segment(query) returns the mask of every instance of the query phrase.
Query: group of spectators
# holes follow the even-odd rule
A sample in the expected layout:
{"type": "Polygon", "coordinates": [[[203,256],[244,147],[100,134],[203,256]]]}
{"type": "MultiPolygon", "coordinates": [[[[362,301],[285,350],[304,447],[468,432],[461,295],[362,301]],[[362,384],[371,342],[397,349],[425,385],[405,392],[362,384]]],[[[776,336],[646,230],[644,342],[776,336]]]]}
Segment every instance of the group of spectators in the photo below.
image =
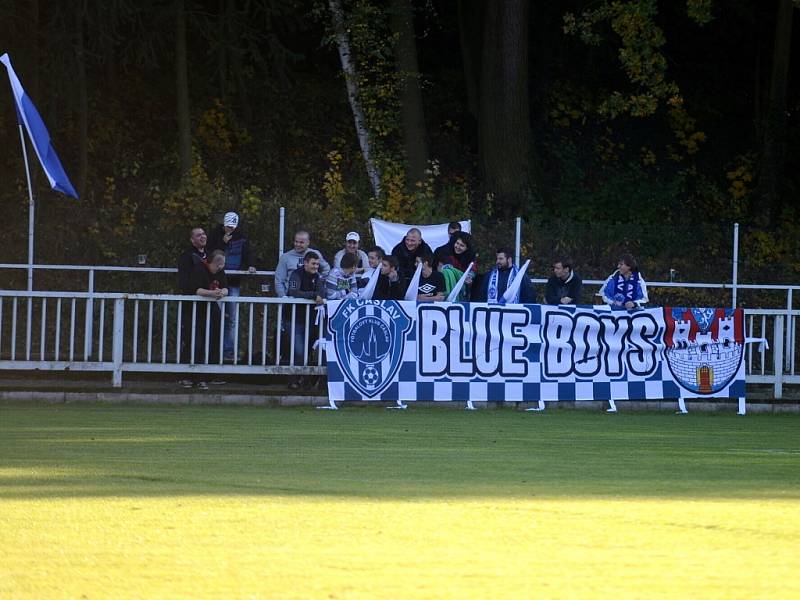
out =
{"type": "MultiPolygon", "coordinates": [[[[375,271],[379,269],[377,285],[371,298],[381,300],[403,300],[419,264],[421,271],[415,300],[421,302],[440,301],[446,298],[466,272],[465,285],[457,300],[495,303],[500,301],[519,272],[512,249],[503,246],[496,249],[494,267],[479,275],[472,234],[462,231],[458,221],[448,224],[449,241],[434,250],[425,242],[419,229],[410,228],[404,238],[387,253],[382,247],[374,246],[365,251],[360,248],[360,234],[350,231],[345,238],[345,247],[336,253],[332,266],[325,260],[321,251],[311,247],[310,233],[302,229],[294,234],[293,249],[281,255],[275,273],[276,295],[311,299],[321,304],[325,301],[359,297],[375,271]]],[[[620,257],[616,270],[606,280],[599,293],[605,303],[615,307],[630,309],[640,307],[648,301],[646,284],[632,255],[625,254],[620,257]]],[[[582,280],[574,270],[572,260],[566,257],[559,257],[552,264],[552,275],[545,285],[544,302],[548,304],[577,304],[581,300],[582,280]]],[[[535,303],[537,295],[529,278],[525,276],[511,303],[535,303]]]]}
{"type": "MultiPolygon", "coordinates": [[[[278,297],[306,298],[322,305],[325,301],[362,297],[373,275],[379,270],[370,298],[378,300],[404,300],[411,284],[418,286],[415,297],[418,302],[444,301],[466,273],[465,281],[456,300],[495,303],[536,303],[537,295],[529,277],[523,277],[511,300],[503,297],[519,272],[512,249],[503,246],[496,249],[494,266],[485,273],[478,273],[476,252],[471,234],[462,230],[459,222],[448,224],[449,241],[434,250],[425,242],[419,229],[413,227],[389,252],[378,246],[362,250],[360,233],[353,231],[346,234],[344,247],[335,254],[332,267],[325,259],[321,251],[312,247],[310,232],[301,229],[294,234],[292,249],[281,255],[275,270],[275,292],[278,297]],[[417,281],[414,274],[420,264],[421,270],[417,281]]],[[[247,237],[242,231],[237,213],[229,211],[208,238],[203,228],[195,227],[190,232],[190,247],[179,257],[178,268],[180,293],[219,299],[228,296],[240,296],[240,276],[226,276],[225,269],[256,272],[247,237]]],[[[193,349],[195,361],[202,357],[198,350],[206,348],[206,335],[209,339],[209,362],[218,362],[219,333],[223,310],[216,302],[193,304],[186,302],[182,314],[182,361],[189,361],[193,349]],[[191,325],[194,311],[194,323],[211,323],[209,328],[191,325]]],[[[596,296],[612,307],[631,310],[648,302],[647,288],[633,255],[622,254],[616,269],[606,280],[596,296]]],[[[552,274],[545,285],[544,302],[548,304],[577,304],[581,301],[582,281],[568,257],[558,257],[552,264],[552,274]]],[[[223,345],[223,361],[234,360],[235,338],[238,329],[238,304],[226,302],[223,345]]]]}

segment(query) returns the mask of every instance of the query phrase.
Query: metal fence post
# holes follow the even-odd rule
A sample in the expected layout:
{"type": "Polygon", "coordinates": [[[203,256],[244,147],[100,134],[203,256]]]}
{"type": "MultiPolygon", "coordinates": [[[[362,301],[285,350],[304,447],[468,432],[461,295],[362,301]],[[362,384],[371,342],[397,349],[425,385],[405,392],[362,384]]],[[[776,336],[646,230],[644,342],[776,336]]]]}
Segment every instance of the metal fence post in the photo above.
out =
{"type": "Polygon", "coordinates": [[[112,344],[112,360],[114,365],[112,379],[113,387],[122,387],[122,369],[124,353],[124,298],[116,298],[114,302],[113,327],[112,344]]]}
{"type": "Polygon", "coordinates": [[[92,353],[93,337],[93,300],[91,297],[94,291],[94,269],[89,269],[88,288],[88,292],[90,295],[86,302],[85,313],[86,324],[85,327],[85,359],[88,360],[92,353]]]}
{"type": "Polygon", "coordinates": [[[774,397],[777,400],[782,398],[783,372],[784,335],[784,326],[783,315],[776,315],[774,327],[774,356],[773,363],[775,379],[774,390],[774,397]]]}
{"type": "Polygon", "coordinates": [[[792,365],[793,351],[792,353],[793,344],[794,318],[792,314],[793,296],[793,289],[790,287],[787,291],[787,316],[785,340],[786,341],[785,364],[785,372],[790,372],[792,365]]]}
{"type": "Polygon", "coordinates": [[[284,251],[285,235],[285,208],[280,206],[279,213],[279,239],[278,258],[280,259],[284,251]]]}

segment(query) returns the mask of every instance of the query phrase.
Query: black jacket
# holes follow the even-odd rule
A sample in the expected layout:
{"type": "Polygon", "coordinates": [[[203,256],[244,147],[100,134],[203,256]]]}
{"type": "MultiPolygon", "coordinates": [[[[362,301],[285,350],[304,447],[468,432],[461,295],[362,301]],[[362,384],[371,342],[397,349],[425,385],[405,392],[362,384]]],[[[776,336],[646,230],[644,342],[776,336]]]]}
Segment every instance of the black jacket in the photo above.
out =
{"type": "Polygon", "coordinates": [[[178,260],[178,285],[180,294],[195,295],[198,286],[192,287],[192,277],[196,266],[206,262],[207,256],[206,251],[200,252],[193,246],[182,253],[178,260]]]}
{"type": "Polygon", "coordinates": [[[545,291],[545,300],[547,304],[559,305],[562,298],[567,297],[571,298],[573,304],[579,304],[582,287],[582,280],[573,270],[569,278],[566,282],[562,280],[554,275],[549,278],[546,284],[545,291]]]}
{"type": "Polygon", "coordinates": [[[449,264],[464,272],[470,263],[474,262],[476,258],[476,254],[474,250],[471,236],[465,232],[459,232],[468,240],[466,250],[460,255],[455,253],[454,244],[455,235],[451,237],[449,242],[437,248],[434,253],[433,269],[436,270],[440,263],[449,264]]]}
{"type": "MultiPolygon", "coordinates": [[[[217,225],[209,236],[206,249],[209,254],[218,249],[224,251],[226,255],[226,269],[231,270],[241,270],[245,271],[254,265],[250,252],[249,241],[239,226],[233,231],[230,241],[226,243],[224,240],[225,231],[223,225],[217,225]]],[[[228,277],[230,284],[238,287],[240,284],[241,276],[233,275],[228,277]]]]}
{"type": "Polygon", "coordinates": [[[391,254],[397,258],[398,262],[398,271],[401,278],[407,287],[416,269],[416,258],[425,251],[431,253],[430,246],[423,240],[414,252],[408,251],[404,239],[394,247],[391,254]]]}
{"type": "Polygon", "coordinates": [[[388,275],[380,274],[373,296],[373,299],[378,300],[403,300],[406,292],[406,286],[402,278],[398,278],[398,280],[394,282],[390,281],[388,275]]]}
{"type": "Polygon", "coordinates": [[[300,267],[292,272],[288,281],[288,296],[291,297],[315,300],[317,296],[324,298],[326,297],[325,284],[325,280],[319,272],[313,275],[305,271],[305,267],[300,267]]]}

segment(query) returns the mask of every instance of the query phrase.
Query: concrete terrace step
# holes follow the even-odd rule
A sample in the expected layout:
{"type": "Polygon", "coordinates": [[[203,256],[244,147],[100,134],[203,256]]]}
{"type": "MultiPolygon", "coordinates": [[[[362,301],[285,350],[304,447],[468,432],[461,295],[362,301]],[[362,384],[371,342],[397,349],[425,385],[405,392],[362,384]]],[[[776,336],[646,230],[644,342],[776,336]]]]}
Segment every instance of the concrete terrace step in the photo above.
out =
{"type": "MultiPolygon", "coordinates": [[[[112,388],[107,376],[93,376],[85,374],[69,374],[37,373],[35,378],[17,375],[0,377],[0,403],[29,402],[190,405],[232,405],[273,407],[294,406],[328,406],[328,399],[324,391],[297,391],[288,389],[286,378],[274,377],[260,382],[250,378],[232,378],[224,384],[209,383],[208,390],[181,387],[177,377],[157,378],[151,376],[127,377],[122,388],[112,388]]],[[[747,407],[749,413],[800,413],[800,398],[795,397],[778,401],[771,399],[764,390],[756,389],[750,396],[747,407]]],[[[620,411],[676,411],[676,401],[617,401],[620,411]]],[[[690,412],[736,412],[737,402],[729,400],[689,401],[685,402],[690,412]]],[[[604,401],[562,401],[547,403],[547,410],[603,410],[608,407],[604,401]]],[[[534,403],[474,402],[476,408],[519,410],[532,407],[534,403]]],[[[417,408],[433,407],[464,409],[465,402],[417,401],[408,405],[417,408]]],[[[391,406],[395,403],[358,401],[339,404],[347,407],[391,406]]]]}

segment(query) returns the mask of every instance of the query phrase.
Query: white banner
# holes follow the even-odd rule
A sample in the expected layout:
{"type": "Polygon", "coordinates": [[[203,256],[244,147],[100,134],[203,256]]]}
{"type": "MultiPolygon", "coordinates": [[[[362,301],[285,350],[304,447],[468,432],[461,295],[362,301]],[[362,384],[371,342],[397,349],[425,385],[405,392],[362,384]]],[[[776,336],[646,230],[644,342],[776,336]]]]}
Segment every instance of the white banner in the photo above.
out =
{"type": "MultiPolygon", "coordinates": [[[[370,222],[376,244],[382,248],[389,255],[396,244],[403,240],[409,229],[416,228],[421,231],[423,240],[435,251],[437,247],[444,245],[449,241],[448,230],[448,223],[433,225],[415,225],[395,223],[372,218],[370,222]]],[[[471,232],[471,220],[460,221],[462,231],[471,232]]]]}

